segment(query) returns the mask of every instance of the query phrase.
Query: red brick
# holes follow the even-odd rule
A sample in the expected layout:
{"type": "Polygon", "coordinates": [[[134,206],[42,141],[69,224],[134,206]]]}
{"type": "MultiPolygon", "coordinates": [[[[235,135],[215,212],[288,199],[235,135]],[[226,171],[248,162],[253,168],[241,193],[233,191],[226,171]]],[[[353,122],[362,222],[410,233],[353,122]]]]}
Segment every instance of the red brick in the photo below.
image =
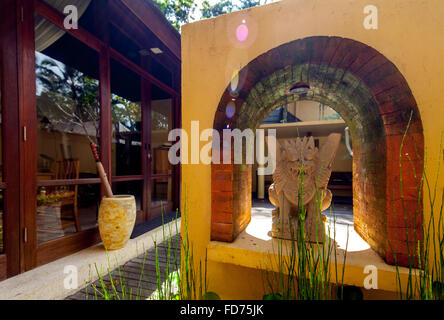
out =
{"type": "Polygon", "coordinates": [[[220,210],[216,209],[214,210],[212,210],[212,223],[225,223],[225,224],[229,223],[233,223],[233,217],[232,212],[226,213],[228,212],[221,212],[220,210]]]}
{"type": "Polygon", "coordinates": [[[400,199],[393,201],[387,201],[387,208],[386,212],[387,216],[387,227],[405,227],[406,223],[408,228],[414,227],[418,227],[422,225],[422,219],[421,215],[422,209],[422,204],[417,201],[412,200],[408,201],[404,201],[404,206],[402,201],[400,199]],[[405,215],[404,212],[404,207],[405,209],[405,215]]]}
{"type": "Polygon", "coordinates": [[[390,245],[387,243],[385,258],[386,262],[391,265],[395,264],[395,252],[398,266],[404,266],[408,267],[411,260],[414,267],[418,267],[419,263],[418,254],[418,248],[416,243],[410,242],[409,244],[409,248],[407,251],[407,243],[404,241],[397,241],[391,240],[390,245]]]}
{"type": "Polygon", "coordinates": [[[422,159],[424,155],[424,139],[422,134],[416,133],[418,134],[410,134],[405,136],[403,145],[401,150],[401,144],[403,140],[404,135],[396,135],[386,136],[387,154],[387,160],[392,161],[399,161],[401,152],[402,156],[402,160],[411,161],[418,161],[422,159]]]}
{"type": "MultiPolygon", "coordinates": [[[[384,129],[387,136],[394,135],[402,135],[405,133],[408,126],[408,121],[402,123],[400,122],[393,124],[384,125],[384,129]]],[[[413,121],[412,123],[411,121],[409,128],[408,133],[418,133],[422,134],[423,131],[422,126],[420,121],[413,121]]]]}
{"type": "Polygon", "coordinates": [[[388,227],[387,230],[388,235],[388,239],[399,242],[399,243],[403,242],[406,243],[408,238],[409,243],[416,243],[423,240],[423,236],[422,227],[415,228],[395,227],[388,227]]]}
{"type": "Polygon", "coordinates": [[[221,223],[213,222],[211,225],[211,240],[228,242],[232,242],[233,240],[233,226],[230,222],[230,224],[226,223],[221,223]]]}

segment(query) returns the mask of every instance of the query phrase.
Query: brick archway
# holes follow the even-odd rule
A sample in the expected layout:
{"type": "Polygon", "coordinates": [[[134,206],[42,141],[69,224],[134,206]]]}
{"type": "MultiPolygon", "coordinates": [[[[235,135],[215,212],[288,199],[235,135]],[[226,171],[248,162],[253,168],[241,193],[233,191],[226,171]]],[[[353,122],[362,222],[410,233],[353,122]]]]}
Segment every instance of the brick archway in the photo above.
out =
{"type": "MultiPolygon", "coordinates": [[[[424,141],[420,116],[415,100],[404,78],[394,64],[374,49],[362,43],[349,39],[321,36],[297,40],[272,49],[253,60],[239,72],[235,82],[228,85],[220,101],[214,120],[214,128],[220,131],[227,127],[243,129],[248,128],[255,129],[270,112],[275,108],[298,99],[316,100],[332,107],[344,118],[350,128],[354,143],[353,172],[353,193],[355,230],[389,263],[394,263],[393,249],[400,265],[408,265],[408,251],[415,252],[415,238],[421,240],[418,236],[422,234],[421,204],[417,180],[421,176],[423,167],[424,141]],[[312,87],[307,94],[301,96],[285,94],[285,89],[297,82],[306,82],[312,87]],[[410,113],[413,117],[402,150],[403,201],[401,200],[400,163],[399,159],[402,139],[408,124],[410,113]],[[226,115],[226,107],[230,102],[234,102],[236,111],[230,120],[226,115]],[[386,239],[390,239],[390,247],[386,239]]],[[[248,224],[251,217],[251,166],[241,165],[212,164],[212,203],[211,240],[232,242],[248,224]]]]}

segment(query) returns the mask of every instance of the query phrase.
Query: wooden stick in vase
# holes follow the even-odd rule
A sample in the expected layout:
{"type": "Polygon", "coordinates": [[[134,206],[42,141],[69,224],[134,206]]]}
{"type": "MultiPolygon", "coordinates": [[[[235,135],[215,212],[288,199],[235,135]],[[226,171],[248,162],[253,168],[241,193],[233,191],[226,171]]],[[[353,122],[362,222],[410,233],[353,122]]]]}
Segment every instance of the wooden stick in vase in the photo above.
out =
{"type": "Polygon", "coordinates": [[[113,193],[106,174],[102,164],[99,158],[96,145],[94,143],[90,143],[91,149],[93,153],[94,159],[95,159],[98,172],[100,178],[103,185],[104,185],[107,198],[108,197],[113,197],[113,193]]]}

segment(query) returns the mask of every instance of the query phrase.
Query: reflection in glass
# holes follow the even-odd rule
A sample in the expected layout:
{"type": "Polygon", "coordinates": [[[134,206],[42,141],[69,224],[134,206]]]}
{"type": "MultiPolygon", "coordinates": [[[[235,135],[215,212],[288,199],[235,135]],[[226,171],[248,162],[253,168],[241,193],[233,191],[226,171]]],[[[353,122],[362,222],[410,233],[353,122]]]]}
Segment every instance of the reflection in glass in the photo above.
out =
{"type": "Polygon", "coordinates": [[[168,141],[168,136],[169,132],[172,128],[172,100],[170,96],[161,90],[154,86],[153,85],[151,107],[152,107],[151,120],[151,144],[153,156],[152,174],[172,174],[172,168],[168,160],[168,151],[172,143],[168,141]]]}
{"type": "Polygon", "coordinates": [[[37,191],[37,240],[38,244],[57,239],[79,231],[82,231],[97,227],[98,208],[100,201],[100,184],[93,185],[56,186],[44,187],[39,187],[37,191]]]}
{"type": "Polygon", "coordinates": [[[141,77],[113,60],[111,60],[111,85],[112,99],[111,103],[112,117],[112,134],[113,138],[112,143],[112,172],[113,176],[138,175],[142,173],[141,166],[141,154],[142,142],[141,106],[140,102],[141,98],[141,77]]]}
{"type": "Polygon", "coordinates": [[[99,82],[96,77],[98,73],[98,57],[97,53],[66,33],[59,39],[41,52],[36,52],[37,119],[38,126],[37,135],[38,169],[38,180],[85,178],[96,177],[96,165],[89,146],[90,140],[99,145],[99,119],[100,111],[98,98],[99,82]],[[60,162],[68,159],[79,161],[79,172],[77,178],[70,174],[63,174],[59,172],[60,162]],[[72,52],[73,48],[77,48],[76,52],[72,52]]]}
{"type": "MultiPolygon", "coordinates": [[[[48,21],[36,15],[36,94],[37,116],[37,180],[72,180],[97,177],[96,164],[90,148],[90,141],[99,144],[99,123],[100,109],[98,96],[99,92],[98,70],[99,60],[98,53],[64,31],[59,29],[48,21]]],[[[40,186],[37,190],[37,240],[38,244],[97,226],[98,204],[100,200],[100,185],[64,185],[54,181],[54,185],[40,186]]]]}
{"type": "Polygon", "coordinates": [[[141,181],[126,181],[122,182],[117,182],[113,183],[112,190],[113,188],[113,193],[117,195],[132,195],[135,197],[136,203],[136,207],[137,211],[142,210],[143,192],[143,182],[141,181]]]}
{"type": "Polygon", "coordinates": [[[165,208],[168,203],[172,201],[172,178],[170,177],[165,178],[153,179],[151,183],[151,207],[153,208],[162,206],[165,208]]]}

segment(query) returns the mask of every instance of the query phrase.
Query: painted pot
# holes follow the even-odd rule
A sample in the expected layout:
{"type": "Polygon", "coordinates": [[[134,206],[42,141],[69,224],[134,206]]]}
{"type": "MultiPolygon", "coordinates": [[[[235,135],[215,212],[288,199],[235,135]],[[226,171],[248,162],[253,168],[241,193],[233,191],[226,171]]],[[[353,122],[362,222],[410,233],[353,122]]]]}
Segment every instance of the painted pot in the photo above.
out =
{"type": "Polygon", "coordinates": [[[124,247],[128,241],[133,230],[136,218],[136,204],[134,196],[130,195],[118,195],[111,197],[106,197],[102,198],[99,210],[98,221],[100,235],[105,249],[110,250],[115,250],[124,247]]]}

